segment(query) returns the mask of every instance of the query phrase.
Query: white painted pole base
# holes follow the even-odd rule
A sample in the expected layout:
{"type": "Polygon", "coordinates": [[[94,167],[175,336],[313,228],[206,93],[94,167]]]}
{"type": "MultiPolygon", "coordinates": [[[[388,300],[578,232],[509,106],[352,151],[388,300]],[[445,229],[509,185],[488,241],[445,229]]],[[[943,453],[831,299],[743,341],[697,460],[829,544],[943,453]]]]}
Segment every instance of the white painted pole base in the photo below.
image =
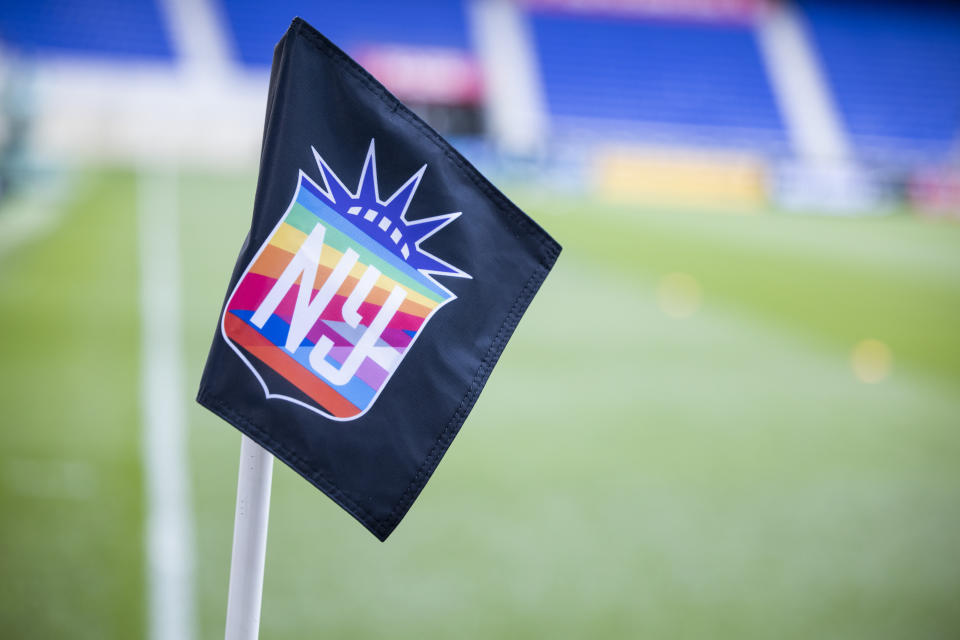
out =
{"type": "Polygon", "coordinates": [[[258,638],[260,617],[273,464],[273,456],[248,437],[242,436],[234,533],[229,585],[225,636],[225,640],[254,640],[258,638]]]}

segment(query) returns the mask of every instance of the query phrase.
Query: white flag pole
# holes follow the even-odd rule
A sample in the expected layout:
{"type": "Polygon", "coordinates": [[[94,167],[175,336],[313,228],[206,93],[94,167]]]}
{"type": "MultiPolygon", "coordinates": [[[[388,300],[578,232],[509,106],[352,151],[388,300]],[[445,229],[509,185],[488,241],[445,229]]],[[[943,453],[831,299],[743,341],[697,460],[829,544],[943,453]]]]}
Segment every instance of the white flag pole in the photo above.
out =
{"type": "Polygon", "coordinates": [[[248,437],[242,436],[233,544],[228,595],[225,640],[254,640],[258,638],[260,617],[273,462],[273,456],[248,437]]]}

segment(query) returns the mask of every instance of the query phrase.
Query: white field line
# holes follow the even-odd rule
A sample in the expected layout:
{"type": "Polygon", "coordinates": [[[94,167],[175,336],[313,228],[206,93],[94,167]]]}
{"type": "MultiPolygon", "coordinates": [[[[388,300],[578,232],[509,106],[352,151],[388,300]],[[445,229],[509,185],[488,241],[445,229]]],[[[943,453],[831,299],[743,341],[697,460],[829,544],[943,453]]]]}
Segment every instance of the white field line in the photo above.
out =
{"type": "Polygon", "coordinates": [[[142,447],[147,505],[146,538],[149,639],[154,640],[191,640],[195,635],[194,558],[194,527],[190,497],[186,443],[186,424],[183,388],[179,233],[176,173],[170,170],[140,169],[137,188],[137,207],[139,234],[141,336],[141,405],[143,430],[142,447]]]}
{"type": "Polygon", "coordinates": [[[59,224],[63,217],[62,187],[53,186],[53,196],[28,195],[17,197],[0,212],[0,258],[26,244],[54,230],[59,224]]]}

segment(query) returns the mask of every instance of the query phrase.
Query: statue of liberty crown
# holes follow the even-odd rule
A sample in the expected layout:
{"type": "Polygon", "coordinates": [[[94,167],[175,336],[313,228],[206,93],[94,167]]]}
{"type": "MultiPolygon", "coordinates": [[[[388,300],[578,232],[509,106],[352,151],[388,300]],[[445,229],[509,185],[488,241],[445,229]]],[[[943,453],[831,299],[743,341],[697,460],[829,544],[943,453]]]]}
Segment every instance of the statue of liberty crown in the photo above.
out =
{"type": "Polygon", "coordinates": [[[315,148],[311,148],[319,168],[326,192],[318,193],[330,207],[372,239],[412,267],[428,277],[432,274],[471,278],[468,274],[436,257],[420,248],[422,242],[461,215],[460,211],[411,221],[406,220],[406,212],[427,166],[423,166],[386,200],[381,200],[378,188],[375,149],[375,141],[371,140],[357,189],[354,193],[348,189],[319,154],[315,148]]]}

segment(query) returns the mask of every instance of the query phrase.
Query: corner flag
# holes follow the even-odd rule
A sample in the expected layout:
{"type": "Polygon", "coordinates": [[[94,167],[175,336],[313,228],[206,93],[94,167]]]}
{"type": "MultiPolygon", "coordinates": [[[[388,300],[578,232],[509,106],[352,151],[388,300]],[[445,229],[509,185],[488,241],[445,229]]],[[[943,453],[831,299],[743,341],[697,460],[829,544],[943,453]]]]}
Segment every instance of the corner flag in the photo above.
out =
{"type": "Polygon", "coordinates": [[[236,263],[200,387],[198,401],[262,446],[342,506],[382,541],[391,533],[413,503],[466,418],[515,327],[561,251],[560,246],[481,175],[463,157],[350,58],[298,17],[275,49],[252,226],[236,263]]]}

